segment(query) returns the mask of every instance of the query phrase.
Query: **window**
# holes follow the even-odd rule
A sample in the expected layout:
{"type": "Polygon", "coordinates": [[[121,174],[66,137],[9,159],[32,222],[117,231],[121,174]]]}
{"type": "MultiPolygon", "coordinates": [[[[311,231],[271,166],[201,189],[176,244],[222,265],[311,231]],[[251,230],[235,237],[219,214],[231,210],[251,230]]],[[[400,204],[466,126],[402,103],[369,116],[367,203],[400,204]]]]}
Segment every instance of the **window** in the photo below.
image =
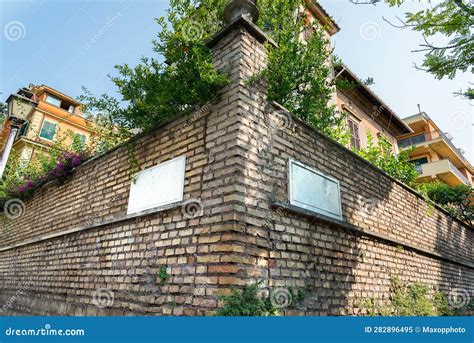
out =
{"type": "Polygon", "coordinates": [[[419,174],[422,174],[422,165],[425,164],[429,163],[428,159],[427,157],[423,157],[418,159],[412,160],[409,162],[415,165],[415,168],[419,174]]]}
{"type": "Polygon", "coordinates": [[[360,144],[360,140],[359,129],[358,125],[354,120],[350,119],[348,119],[348,126],[351,136],[350,140],[350,144],[351,148],[354,148],[358,150],[361,148],[360,144]]]}
{"type": "Polygon", "coordinates": [[[185,162],[186,158],[183,156],[160,164],[156,166],[140,172],[135,176],[131,184],[127,214],[137,213],[162,206],[176,203],[182,201],[184,197],[185,162]]]}
{"type": "Polygon", "coordinates": [[[18,137],[26,136],[28,131],[29,125],[29,124],[27,121],[20,129],[19,134],[18,132],[18,137]]]}
{"type": "Polygon", "coordinates": [[[60,107],[61,105],[61,100],[57,98],[50,95],[47,95],[46,100],[46,102],[55,106],[60,107]]]}
{"type": "Polygon", "coordinates": [[[86,136],[84,134],[80,133],[75,133],[74,136],[74,141],[80,143],[81,145],[85,145],[86,141],[86,136]]]}
{"type": "Polygon", "coordinates": [[[75,107],[72,105],[70,105],[68,109],[69,114],[70,113],[74,113],[74,111],[75,107]]]}
{"type": "Polygon", "coordinates": [[[55,135],[56,131],[57,124],[48,121],[44,121],[40,132],[39,137],[44,139],[47,140],[52,141],[55,135]]]}
{"type": "Polygon", "coordinates": [[[425,133],[399,140],[398,143],[399,147],[404,148],[406,147],[416,145],[425,142],[426,140],[425,133]]]}
{"type": "Polygon", "coordinates": [[[290,159],[289,164],[289,197],[291,205],[307,210],[325,215],[337,219],[342,220],[342,214],[339,182],[336,180],[314,169],[294,160],[290,159]]]}

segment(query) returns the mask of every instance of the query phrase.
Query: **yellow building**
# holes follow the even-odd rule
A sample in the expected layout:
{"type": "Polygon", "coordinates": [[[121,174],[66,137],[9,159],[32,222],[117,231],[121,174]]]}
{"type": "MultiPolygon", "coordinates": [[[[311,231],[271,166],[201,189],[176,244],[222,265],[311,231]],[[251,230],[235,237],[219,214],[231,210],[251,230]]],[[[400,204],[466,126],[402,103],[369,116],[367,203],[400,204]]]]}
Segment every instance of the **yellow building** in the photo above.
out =
{"type": "MultiPolygon", "coordinates": [[[[10,107],[16,101],[29,101],[35,105],[32,111],[24,114],[24,121],[16,135],[12,150],[19,154],[21,159],[26,162],[31,160],[38,152],[43,152],[48,150],[53,142],[59,139],[64,140],[64,144],[71,145],[74,137],[86,144],[90,137],[90,132],[89,127],[81,109],[82,105],[71,97],[45,85],[38,86],[30,85],[29,87],[20,89],[16,94],[13,94],[6,100],[10,107]]],[[[0,138],[0,143],[3,149],[11,131],[11,122],[5,119],[0,138]]]]}
{"type": "Polygon", "coordinates": [[[460,184],[473,185],[474,168],[470,163],[463,155],[459,149],[454,146],[448,134],[443,133],[430,117],[423,112],[404,119],[405,123],[413,130],[413,133],[401,136],[397,142],[401,150],[413,149],[410,155],[411,161],[416,164],[417,169],[420,174],[418,182],[432,182],[437,180],[452,186],[460,184]]]}

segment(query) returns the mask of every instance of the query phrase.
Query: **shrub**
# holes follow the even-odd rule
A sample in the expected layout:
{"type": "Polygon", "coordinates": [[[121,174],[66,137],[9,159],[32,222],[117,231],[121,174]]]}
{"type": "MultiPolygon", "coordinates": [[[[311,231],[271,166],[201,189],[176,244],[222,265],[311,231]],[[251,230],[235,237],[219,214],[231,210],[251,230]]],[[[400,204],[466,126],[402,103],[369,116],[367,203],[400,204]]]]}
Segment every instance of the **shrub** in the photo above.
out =
{"type": "Polygon", "coordinates": [[[259,291],[262,281],[252,284],[246,285],[240,290],[233,288],[230,296],[221,296],[220,299],[224,302],[224,306],[217,311],[217,316],[270,316],[275,315],[279,312],[272,304],[268,297],[262,297],[259,295],[259,291]]]}
{"type": "Polygon", "coordinates": [[[437,291],[431,294],[427,285],[418,282],[405,284],[397,277],[391,277],[391,293],[390,298],[386,301],[378,301],[373,298],[364,299],[358,303],[360,307],[366,309],[368,315],[373,316],[381,315],[384,316],[439,316],[452,315],[453,311],[449,306],[447,297],[444,293],[437,291]]]}
{"type": "MultiPolygon", "coordinates": [[[[222,16],[227,0],[171,0],[167,17],[157,19],[160,30],[153,44],[154,51],[159,55],[153,58],[143,58],[137,66],[120,65],[116,67],[119,75],[112,78],[122,98],[120,101],[106,94],[96,98],[87,91],[80,99],[89,110],[109,113],[116,124],[130,128],[138,128],[146,130],[166,120],[182,114],[190,113],[196,106],[202,106],[217,100],[217,91],[229,82],[228,76],[215,70],[211,51],[206,45],[206,40],[223,27],[222,16]]],[[[268,79],[269,92],[268,100],[278,102],[314,127],[344,144],[348,143],[348,135],[345,125],[344,115],[336,113],[335,106],[328,105],[334,86],[332,78],[331,53],[329,42],[324,36],[323,29],[317,25],[313,26],[300,9],[308,5],[305,0],[259,0],[260,18],[257,24],[277,42],[278,48],[269,47],[268,68],[253,78],[263,75],[268,79]],[[314,30],[313,34],[306,43],[299,40],[302,30],[314,30]]]]}
{"type": "Polygon", "coordinates": [[[415,186],[415,181],[419,175],[414,165],[409,162],[409,151],[404,151],[398,154],[394,153],[390,144],[386,139],[380,138],[376,144],[374,143],[372,135],[370,133],[367,135],[368,141],[367,147],[354,151],[362,157],[381,169],[394,178],[410,186],[415,186]]]}
{"type": "Polygon", "coordinates": [[[474,190],[472,187],[462,184],[452,187],[446,184],[438,182],[422,184],[417,187],[421,193],[425,195],[429,199],[438,204],[448,211],[450,215],[463,221],[472,226],[474,219],[474,207],[473,203],[474,197],[474,190]]]}

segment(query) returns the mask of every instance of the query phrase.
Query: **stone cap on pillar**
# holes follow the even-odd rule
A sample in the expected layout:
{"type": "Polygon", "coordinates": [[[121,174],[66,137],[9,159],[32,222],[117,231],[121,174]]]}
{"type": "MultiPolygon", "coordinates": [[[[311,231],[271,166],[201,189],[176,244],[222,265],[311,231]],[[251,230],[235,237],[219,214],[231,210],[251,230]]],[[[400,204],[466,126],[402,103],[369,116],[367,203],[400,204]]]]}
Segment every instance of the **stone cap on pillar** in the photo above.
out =
{"type": "Polygon", "coordinates": [[[256,38],[263,43],[267,42],[276,48],[277,43],[273,40],[255,24],[259,15],[258,8],[256,4],[256,0],[232,0],[227,5],[224,11],[224,20],[227,25],[208,40],[206,44],[210,48],[214,47],[219,41],[231,31],[237,27],[243,26],[256,38]]]}

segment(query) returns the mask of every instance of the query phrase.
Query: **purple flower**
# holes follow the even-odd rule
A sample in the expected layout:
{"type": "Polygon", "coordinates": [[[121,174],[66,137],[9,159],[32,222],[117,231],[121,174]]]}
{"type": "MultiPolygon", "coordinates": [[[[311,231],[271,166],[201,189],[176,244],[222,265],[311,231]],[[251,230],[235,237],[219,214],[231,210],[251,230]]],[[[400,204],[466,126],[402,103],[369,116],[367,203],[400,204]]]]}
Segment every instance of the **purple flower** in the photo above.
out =
{"type": "Polygon", "coordinates": [[[22,193],[26,191],[26,188],[23,186],[19,186],[18,189],[19,192],[22,193]]]}
{"type": "Polygon", "coordinates": [[[75,156],[72,161],[72,167],[74,168],[80,165],[81,163],[81,157],[79,156],[75,156]]]}
{"type": "Polygon", "coordinates": [[[26,188],[34,188],[35,186],[34,182],[30,181],[28,181],[26,185],[26,188]]]}

